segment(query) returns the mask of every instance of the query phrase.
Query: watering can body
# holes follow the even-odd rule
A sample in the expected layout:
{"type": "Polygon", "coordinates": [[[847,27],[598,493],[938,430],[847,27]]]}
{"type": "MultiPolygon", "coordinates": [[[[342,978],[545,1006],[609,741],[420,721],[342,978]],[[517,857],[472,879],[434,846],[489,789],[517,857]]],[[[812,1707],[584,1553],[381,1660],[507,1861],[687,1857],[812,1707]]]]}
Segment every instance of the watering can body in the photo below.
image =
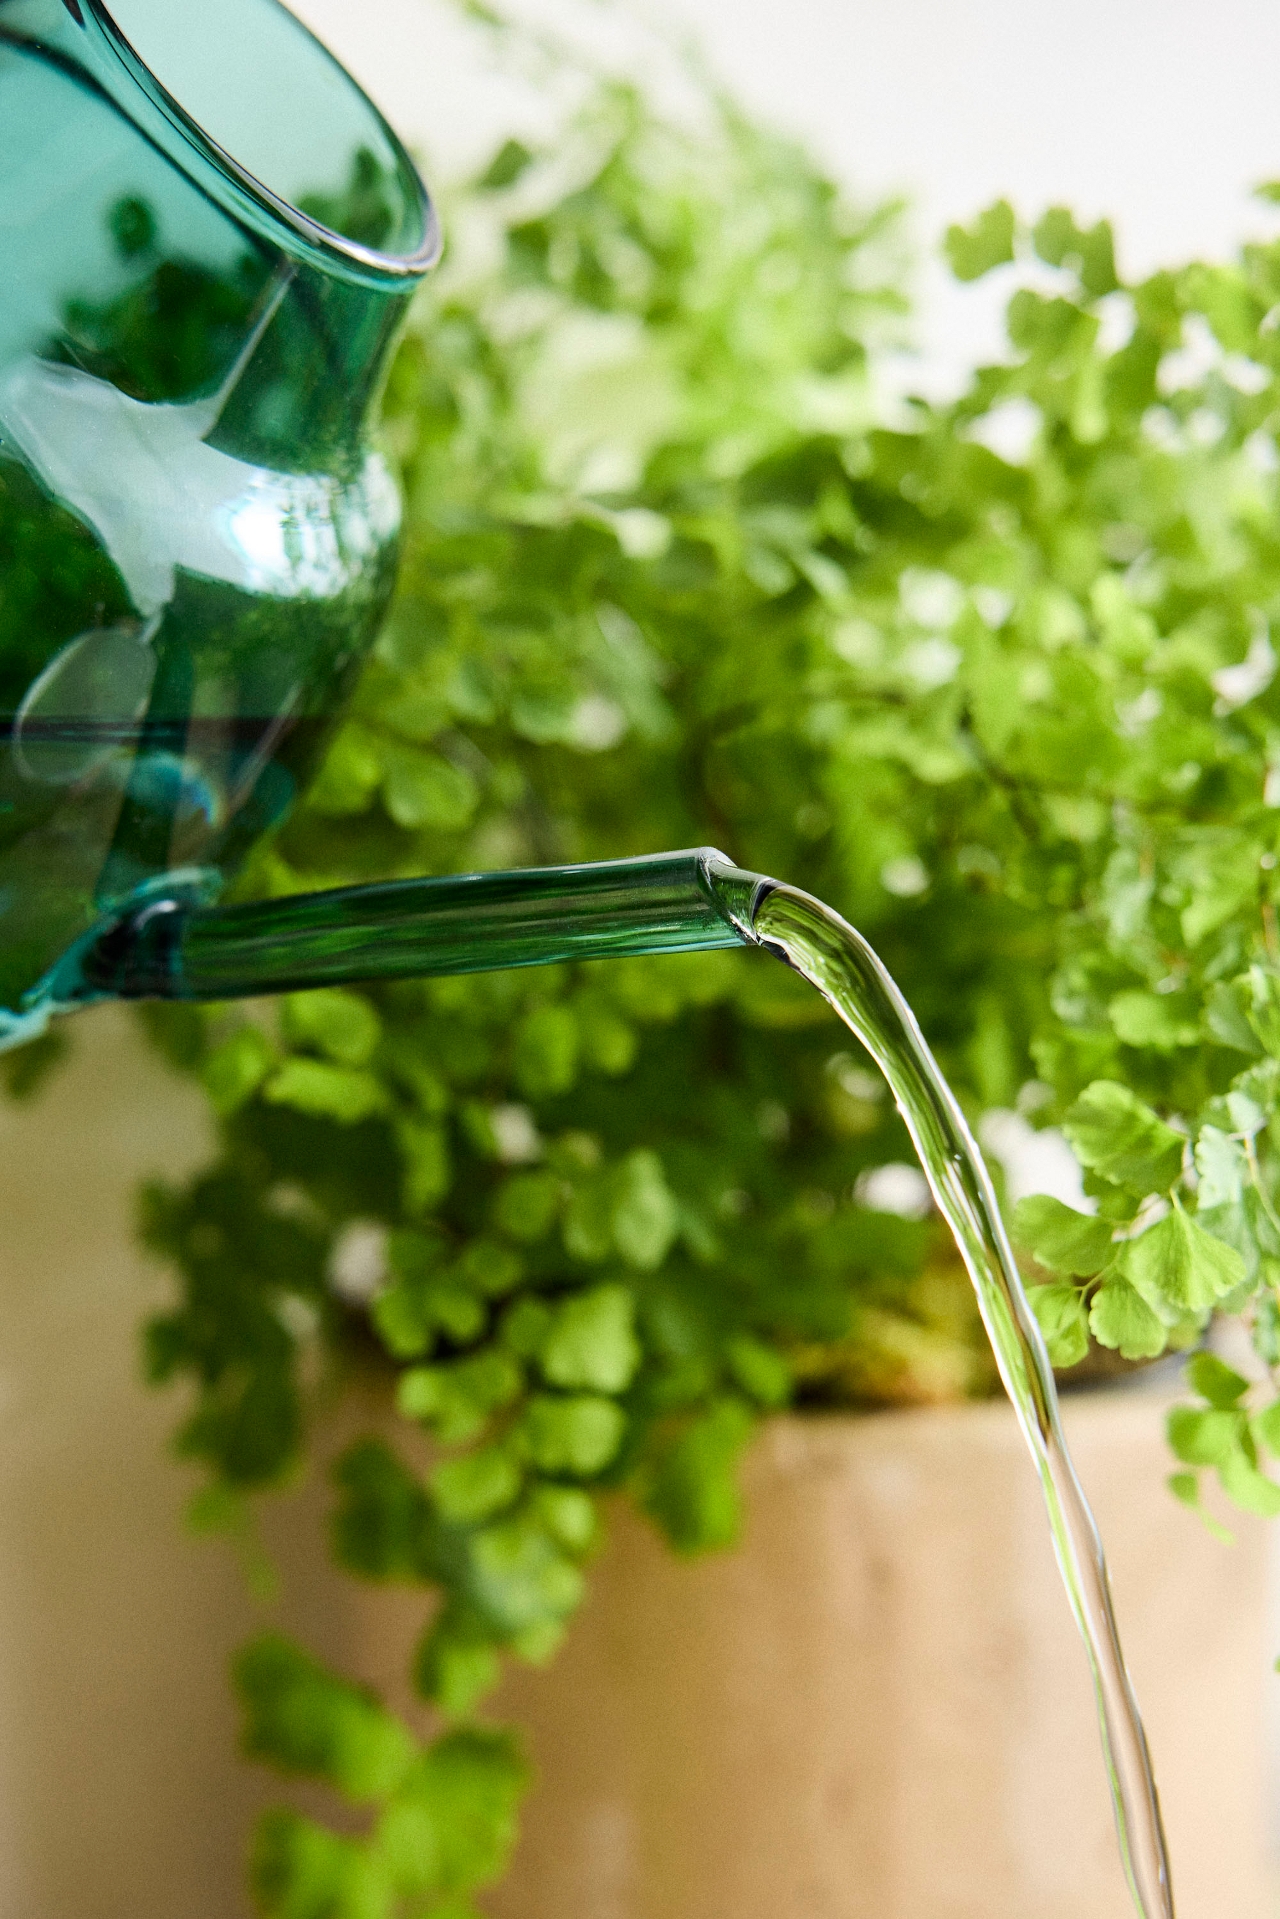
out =
{"type": "Polygon", "coordinates": [[[370,102],[278,0],[222,0],[208,9],[161,0],[0,0],[0,1046],[35,1036],[53,1011],[107,995],[212,998],[348,979],[736,942],[741,935],[717,890],[722,861],[703,853],[594,869],[405,883],[244,907],[219,906],[251,847],[281,820],[320,759],[391,594],[400,503],[370,434],[381,377],[409,298],[438,251],[434,216],[413,164],[370,102]]]}
{"type": "Polygon", "coordinates": [[[369,436],[379,379],[409,296],[435,252],[434,221],[414,168],[372,106],[277,0],[224,0],[206,10],[155,0],[0,0],[0,1023],[10,1032],[40,1020],[66,953],[148,897],[216,899],[313,770],[390,594],[400,507],[394,485],[369,436]]]}

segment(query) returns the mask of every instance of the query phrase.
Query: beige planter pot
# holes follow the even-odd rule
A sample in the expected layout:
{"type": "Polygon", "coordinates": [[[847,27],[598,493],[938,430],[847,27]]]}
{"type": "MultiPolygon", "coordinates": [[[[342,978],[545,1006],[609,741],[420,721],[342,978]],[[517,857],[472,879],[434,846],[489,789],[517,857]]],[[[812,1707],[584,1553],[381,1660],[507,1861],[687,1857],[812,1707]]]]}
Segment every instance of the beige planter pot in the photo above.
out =
{"type": "MultiPolygon", "coordinates": [[[[638,1520],[619,1511],[586,1611],[551,1670],[511,1680],[499,1705],[528,1726],[541,1777],[511,1880],[488,1903],[499,1919],[1133,1919],[1116,1855],[1085,1665],[1051,1557],[1037,1488],[1006,1407],[996,1405],[868,1418],[775,1422],[748,1463],[749,1523],[740,1551],[694,1564],[677,1563],[638,1520]]],[[[1233,1551],[1217,1546],[1167,1494],[1159,1399],[1131,1391],[1070,1402],[1067,1427],[1110,1544],[1120,1620],[1156,1756],[1172,1850],[1179,1919],[1262,1919],[1269,1911],[1261,1716],[1268,1671],[1263,1528],[1245,1523],[1233,1551]]]]}
{"type": "Polygon", "coordinates": [[[135,1183],[146,1173],[178,1174],[205,1149],[203,1103],[141,1046],[126,1016],[110,1011],[77,1022],[75,1059],[29,1107],[0,1104],[0,1845],[0,1914],[5,1919],[232,1919],[241,1913],[242,1845],[255,1787],[234,1761],[236,1720],[225,1677],[230,1650],[252,1625],[238,1569],[227,1553],[184,1538],[179,1514],[191,1482],[167,1454],[179,1407],[139,1384],[138,1327],[164,1284],[130,1244],[135,1183]]]}

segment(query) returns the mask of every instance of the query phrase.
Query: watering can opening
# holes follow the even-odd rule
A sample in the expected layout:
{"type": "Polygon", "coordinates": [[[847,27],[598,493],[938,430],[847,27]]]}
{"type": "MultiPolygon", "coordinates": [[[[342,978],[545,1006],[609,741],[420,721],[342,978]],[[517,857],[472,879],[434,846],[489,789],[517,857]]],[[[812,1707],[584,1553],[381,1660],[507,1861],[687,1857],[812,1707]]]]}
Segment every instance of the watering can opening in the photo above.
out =
{"type": "Polygon", "coordinates": [[[143,89],[177,135],[220,169],[237,202],[251,196],[285,247],[300,240],[326,254],[346,254],[355,267],[392,279],[415,279],[437,260],[440,247],[439,225],[412,160],[378,109],[336,59],[279,0],[219,0],[216,7],[174,4],[172,0],[64,0],[81,18],[99,25],[129,78],[143,89]]]}

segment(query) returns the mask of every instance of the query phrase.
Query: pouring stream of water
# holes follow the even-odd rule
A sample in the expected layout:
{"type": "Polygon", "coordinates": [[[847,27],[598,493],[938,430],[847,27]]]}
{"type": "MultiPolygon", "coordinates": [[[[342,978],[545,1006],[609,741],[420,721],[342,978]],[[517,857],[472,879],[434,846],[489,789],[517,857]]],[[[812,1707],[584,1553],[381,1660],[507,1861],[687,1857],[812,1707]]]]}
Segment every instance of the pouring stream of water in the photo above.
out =
{"type": "Polygon", "coordinates": [[[1052,1368],[1008,1242],[988,1173],[965,1119],[906,1002],[876,954],[857,932],[817,900],[785,886],[766,881],[757,888],[744,931],[816,987],[880,1066],[910,1133],[926,1177],[970,1274],[1001,1375],[1039,1475],[1059,1566],[1091,1666],[1123,1867],[1141,1919],[1175,1919],[1168,1860],[1153,1772],[1139,1712],[1122,1656],[1099,1532],[1071,1461],[1061,1425],[1052,1368]]]}

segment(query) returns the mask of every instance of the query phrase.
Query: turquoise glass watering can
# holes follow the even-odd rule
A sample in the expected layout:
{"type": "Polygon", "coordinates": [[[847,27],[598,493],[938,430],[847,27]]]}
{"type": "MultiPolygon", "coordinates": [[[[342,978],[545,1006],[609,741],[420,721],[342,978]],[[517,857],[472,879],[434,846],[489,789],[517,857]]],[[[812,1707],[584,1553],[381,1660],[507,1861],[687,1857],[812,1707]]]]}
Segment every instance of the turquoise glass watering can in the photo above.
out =
{"type": "Polygon", "coordinates": [[[396,488],[370,437],[380,380],[409,298],[439,252],[435,218],[412,161],[367,97],[278,0],[0,0],[0,1045],[38,1034],[51,1013],[108,995],[219,998],[339,981],[738,943],[752,883],[709,851],[585,868],[392,883],[252,905],[218,904],[255,841],[279,823],[321,757],[391,594],[399,517],[396,488]]]}

